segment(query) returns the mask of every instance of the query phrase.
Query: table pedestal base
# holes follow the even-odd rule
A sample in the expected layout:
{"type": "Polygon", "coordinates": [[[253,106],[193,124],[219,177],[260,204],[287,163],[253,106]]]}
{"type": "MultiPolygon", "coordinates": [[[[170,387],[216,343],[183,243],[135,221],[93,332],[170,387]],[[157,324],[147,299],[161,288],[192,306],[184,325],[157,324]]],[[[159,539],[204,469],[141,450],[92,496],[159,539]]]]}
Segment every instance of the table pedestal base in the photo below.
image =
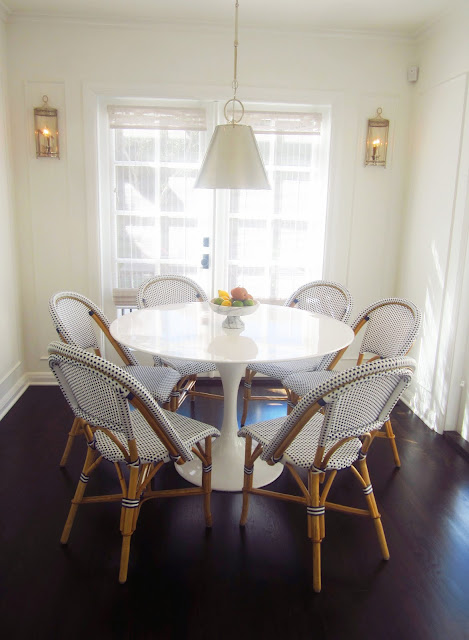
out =
{"type": "MultiPolygon", "coordinates": [[[[241,491],[243,486],[245,451],[245,439],[238,437],[237,402],[239,385],[246,368],[246,363],[218,363],[217,367],[221,377],[224,393],[224,410],[221,434],[213,443],[212,450],[212,489],[222,491],[241,491]]],[[[257,488],[273,482],[283,471],[283,465],[271,466],[259,459],[254,464],[253,486],[257,488]]],[[[201,463],[198,458],[183,465],[175,465],[179,474],[194,485],[201,486],[201,463]]]]}
{"type": "MultiPolygon", "coordinates": [[[[229,447],[225,451],[221,451],[224,447],[218,447],[224,443],[217,440],[213,442],[212,461],[212,490],[233,492],[242,490],[244,478],[244,462],[245,442],[244,438],[237,438],[237,442],[231,442],[229,447]]],[[[254,463],[253,487],[258,488],[273,482],[282,472],[284,468],[281,464],[271,466],[259,459],[254,463]]],[[[199,458],[181,465],[175,465],[177,472],[188,481],[194,485],[201,486],[202,468],[199,458]]]]}

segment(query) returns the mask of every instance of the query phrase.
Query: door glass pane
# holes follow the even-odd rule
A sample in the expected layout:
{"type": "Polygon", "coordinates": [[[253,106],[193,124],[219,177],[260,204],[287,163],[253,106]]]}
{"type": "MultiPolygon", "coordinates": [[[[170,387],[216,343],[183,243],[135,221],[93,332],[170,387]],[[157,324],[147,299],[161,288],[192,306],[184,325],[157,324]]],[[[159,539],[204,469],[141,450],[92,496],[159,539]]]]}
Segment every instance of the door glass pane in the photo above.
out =
{"type": "Polygon", "coordinates": [[[322,278],[326,213],[328,139],[324,126],[321,135],[280,133],[256,134],[258,144],[272,187],[271,191],[233,190],[229,192],[228,208],[229,226],[228,253],[226,261],[225,272],[229,287],[237,285],[245,286],[253,296],[269,301],[282,301],[301,285],[311,280],[322,278]]]}
{"type": "Polygon", "coordinates": [[[110,130],[113,144],[113,189],[112,226],[114,266],[113,286],[119,288],[136,288],[147,278],[160,273],[179,273],[193,276],[205,289],[209,284],[201,265],[202,255],[208,251],[203,246],[203,238],[209,236],[212,192],[196,192],[193,187],[202,158],[205,142],[205,135],[203,131],[126,128],[110,130]]]}
{"type": "MultiPolygon", "coordinates": [[[[192,120],[178,129],[142,129],[139,121],[133,129],[129,120],[134,108],[128,108],[124,128],[110,129],[111,151],[110,237],[103,240],[109,244],[112,261],[112,288],[135,288],[152,275],[176,273],[193,277],[211,296],[214,284],[230,289],[238,285],[245,286],[252,295],[265,301],[282,302],[296,288],[308,281],[322,278],[326,219],[329,140],[327,107],[320,112],[283,111],[256,112],[255,121],[268,124],[255,134],[272,190],[221,190],[215,194],[210,190],[197,190],[193,187],[210,135],[204,131],[191,128],[192,120]],[[211,259],[216,237],[217,273],[211,274],[211,259]],[[202,268],[201,260],[204,255],[209,255],[209,269],[202,268]],[[314,127],[304,129],[303,122],[314,122],[314,127]]],[[[173,122],[184,123],[185,109],[179,109],[173,122]]],[[[165,108],[161,121],[166,123],[170,109],[165,108]]]]}

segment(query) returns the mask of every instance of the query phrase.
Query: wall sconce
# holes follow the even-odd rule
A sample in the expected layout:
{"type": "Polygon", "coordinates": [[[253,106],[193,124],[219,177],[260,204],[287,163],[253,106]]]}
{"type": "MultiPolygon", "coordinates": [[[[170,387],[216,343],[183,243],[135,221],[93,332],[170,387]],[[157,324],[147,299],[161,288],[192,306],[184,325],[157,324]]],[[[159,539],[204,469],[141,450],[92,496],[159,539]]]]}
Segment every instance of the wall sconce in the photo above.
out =
{"type": "Polygon", "coordinates": [[[43,95],[43,105],[34,109],[36,149],[36,157],[48,157],[59,158],[58,122],[57,109],[48,106],[48,95],[43,95]]]}
{"type": "Polygon", "coordinates": [[[386,167],[386,161],[389,127],[389,120],[385,119],[381,116],[382,108],[377,108],[377,116],[368,120],[368,130],[366,144],[366,149],[365,166],[370,165],[386,167]]]}

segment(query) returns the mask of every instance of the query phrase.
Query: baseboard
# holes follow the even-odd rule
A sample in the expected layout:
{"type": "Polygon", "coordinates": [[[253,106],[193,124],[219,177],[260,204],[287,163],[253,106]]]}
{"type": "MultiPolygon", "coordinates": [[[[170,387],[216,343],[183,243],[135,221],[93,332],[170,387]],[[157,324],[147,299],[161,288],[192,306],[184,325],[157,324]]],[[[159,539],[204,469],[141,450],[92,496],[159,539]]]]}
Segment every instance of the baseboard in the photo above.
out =
{"type": "Polygon", "coordinates": [[[469,444],[458,432],[454,431],[444,431],[443,435],[446,441],[464,458],[469,462],[469,444]]]}
{"type": "Polygon", "coordinates": [[[28,381],[29,385],[39,386],[43,386],[56,385],[58,384],[52,372],[32,372],[28,373],[28,381]]]}
{"type": "Polygon", "coordinates": [[[0,398],[0,421],[14,405],[24,392],[25,392],[29,385],[28,379],[26,375],[22,375],[0,398]]]}

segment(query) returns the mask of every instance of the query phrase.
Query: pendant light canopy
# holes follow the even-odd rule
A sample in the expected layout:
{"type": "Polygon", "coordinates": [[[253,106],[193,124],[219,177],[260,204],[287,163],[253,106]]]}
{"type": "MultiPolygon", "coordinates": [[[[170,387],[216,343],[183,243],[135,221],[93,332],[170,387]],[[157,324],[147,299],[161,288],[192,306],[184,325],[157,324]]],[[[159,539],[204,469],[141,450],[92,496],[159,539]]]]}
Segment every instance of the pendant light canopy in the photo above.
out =
{"type": "Polygon", "coordinates": [[[226,189],[271,189],[252,128],[248,125],[239,124],[244,114],[244,105],[235,97],[238,86],[237,75],[238,19],[238,0],[236,0],[235,5],[234,75],[233,85],[234,97],[227,101],[224,108],[224,114],[228,124],[218,125],[215,129],[203,163],[195,183],[195,188],[226,189]],[[237,120],[235,116],[235,108],[237,104],[241,110],[241,115],[237,120]],[[231,105],[231,119],[227,114],[227,109],[231,105]]]}

